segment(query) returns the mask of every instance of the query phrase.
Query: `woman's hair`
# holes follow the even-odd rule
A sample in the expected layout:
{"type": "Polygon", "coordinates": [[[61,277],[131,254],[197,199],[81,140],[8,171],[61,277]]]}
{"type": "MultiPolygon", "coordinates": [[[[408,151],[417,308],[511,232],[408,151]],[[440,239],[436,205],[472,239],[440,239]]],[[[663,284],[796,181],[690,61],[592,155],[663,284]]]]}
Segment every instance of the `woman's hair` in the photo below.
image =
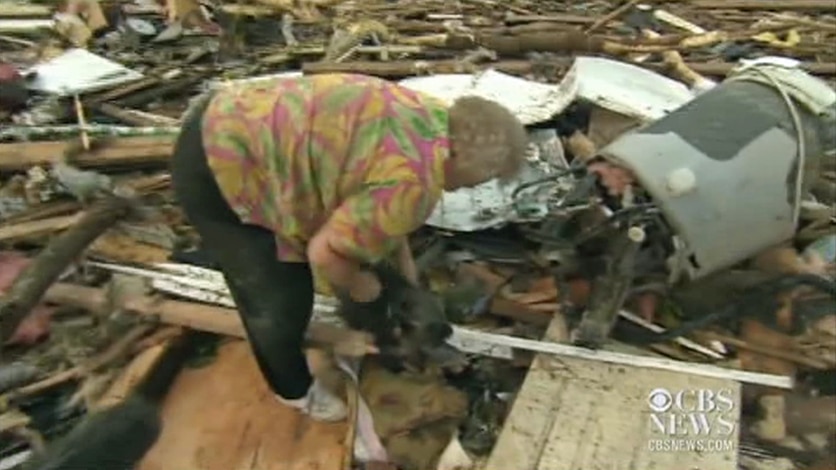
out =
{"type": "Polygon", "coordinates": [[[449,110],[449,125],[451,144],[451,156],[457,168],[472,175],[481,177],[485,181],[495,178],[506,180],[516,175],[524,163],[528,144],[528,136],[522,123],[505,107],[495,102],[475,96],[468,96],[457,99],[449,110]]]}

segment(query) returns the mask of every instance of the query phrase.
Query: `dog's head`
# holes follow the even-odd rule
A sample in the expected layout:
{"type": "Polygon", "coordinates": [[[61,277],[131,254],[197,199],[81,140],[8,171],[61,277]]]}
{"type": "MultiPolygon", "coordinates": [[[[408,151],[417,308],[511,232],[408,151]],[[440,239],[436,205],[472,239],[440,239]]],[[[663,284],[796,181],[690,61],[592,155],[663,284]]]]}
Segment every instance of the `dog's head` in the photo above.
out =
{"type": "Polygon", "coordinates": [[[404,340],[432,346],[442,345],[453,332],[447,320],[443,304],[440,298],[432,292],[416,287],[411,286],[396,292],[390,292],[391,298],[389,306],[391,317],[400,330],[401,336],[404,340]]]}
{"type": "Polygon", "coordinates": [[[382,355],[387,356],[391,365],[400,361],[404,365],[422,368],[426,359],[434,360],[433,349],[447,347],[446,340],[452,335],[453,331],[446,317],[444,305],[440,297],[428,290],[412,284],[395,268],[387,264],[380,264],[370,268],[381,281],[382,290],[380,298],[368,304],[361,304],[342,297],[340,312],[352,328],[368,331],[374,334],[382,355]]]}

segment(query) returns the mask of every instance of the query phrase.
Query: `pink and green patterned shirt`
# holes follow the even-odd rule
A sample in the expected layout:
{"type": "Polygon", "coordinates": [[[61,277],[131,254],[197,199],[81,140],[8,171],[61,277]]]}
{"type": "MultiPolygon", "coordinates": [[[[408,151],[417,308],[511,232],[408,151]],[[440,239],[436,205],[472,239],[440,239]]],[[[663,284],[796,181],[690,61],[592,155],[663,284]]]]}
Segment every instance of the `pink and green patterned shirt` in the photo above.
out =
{"type": "Polygon", "coordinates": [[[449,151],[447,106],[441,101],[378,78],[348,74],[332,74],[281,78],[230,86],[217,92],[206,110],[203,122],[203,139],[208,161],[223,195],[243,222],[267,228],[275,232],[279,259],[285,261],[304,261],[307,242],[326,224],[341,234],[336,249],[361,261],[374,262],[390,256],[404,236],[420,227],[431,214],[443,191],[444,179],[443,166],[449,151]]]}

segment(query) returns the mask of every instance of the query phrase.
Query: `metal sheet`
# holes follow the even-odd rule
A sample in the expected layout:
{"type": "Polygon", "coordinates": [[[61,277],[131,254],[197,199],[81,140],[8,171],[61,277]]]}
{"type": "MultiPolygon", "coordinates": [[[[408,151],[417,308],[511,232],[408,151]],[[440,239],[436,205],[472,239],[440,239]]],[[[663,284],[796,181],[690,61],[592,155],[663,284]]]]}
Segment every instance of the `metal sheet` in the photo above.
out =
{"type": "Polygon", "coordinates": [[[34,67],[26,73],[35,72],[36,76],[28,86],[31,89],[60,96],[67,96],[100,90],[143,78],[143,74],[127,68],[117,63],[83,49],[70,49],[62,55],[34,67]]]}
{"type": "Polygon", "coordinates": [[[471,75],[459,74],[447,74],[409,78],[398,83],[408,88],[436,96],[451,104],[457,99],[464,96],[477,96],[497,102],[510,110],[526,125],[545,121],[563,111],[574,100],[576,93],[576,84],[569,79],[558,85],[544,84],[512,76],[493,70],[487,70],[476,74],[471,75]]]}
{"type": "MultiPolygon", "coordinates": [[[[450,103],[461,96],[478,96],[495,101],[507,107],[526,125],[547,121],[562,112],[579,97],[607,109],[636,118],[645,123],[655,120],[680,107],[694,98],[694,94],[683,85],[653,72],[622,62],[592,57],[579,57],[559,85],[544,84],[511,76],[494,70],[489,70],[475,74],[452,74],[410,78],[399,82],[404,86],[436,96],[450,103]]],[[[519,221],[511,206],[511,194],[519,185],[546,175],[541,159],[534,157],[531,164],[519,176],[503,186],[492,180],[472,188],[465,188],[445,193],[426,224],[443,229],[467,232],[492,228],[519,221]]],[[[532,153],[537,155],[534,144],[538,139],[532,134],[532,153]]]]}
{"type": "Polygon", "coordinates": [[[628,63],[596,57],[578,57],[567,75],[578,82],[578,97],[615,112],[640,119],[646,123],[660,118],[690,101],[694,98],[694,93],[683,84],[653,72],[628,63]]]}

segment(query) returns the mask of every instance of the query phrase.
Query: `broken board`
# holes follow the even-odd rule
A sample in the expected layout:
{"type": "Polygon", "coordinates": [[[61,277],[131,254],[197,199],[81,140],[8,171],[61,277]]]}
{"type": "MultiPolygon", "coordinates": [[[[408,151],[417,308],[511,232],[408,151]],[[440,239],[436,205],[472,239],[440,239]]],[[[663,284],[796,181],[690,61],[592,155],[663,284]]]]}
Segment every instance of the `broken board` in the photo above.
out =
{"type": "Polygon", "coordinates": [[[201,368],[185,369],[177,379],[163,406],[163,431],[156,444],[143,459],[137,470],[341,470],[346,449],[343,445],[347,432],[346,423],[330,424],[317,423],[304,417],[298,412],[279,403],[268,388],[245,341],[235,340],[222,346],[214,362],[201,368]]]}
{"type": "MultiPolygon", "coordinates": [[[[168,163],[177,135],[148,135],[131,137],[103,137],[98,148],[94,145],[89,152],[81,152],[71,158],[73,165],[80,167],[92,167],[152,164],[159,165],[168,163]]],[[[62,141],[0,143],[0,171],[24,171],[36,165],[47,165],[59,160],[69,150],[78,144],[70,140],[62,141]]],[[[70,153],[79,152],[71,150],[70,153]]]]}
{"type": "MultiPolygon", "coordinates": [[[[734,381],[702,377],[688,374],[540,354],[536,356],[507,418],[502,431],[484,470],[648,470],[737,470],[737,447],[739,431],[740,384],[734,381]],[[662,388],[670,391],[702,389],[716,391],[724,388],[731,396],[734,408],[724,416],[734,421],[733,433],[717,438],[705,438],[713,446],[730,444],[734,447],[700,453],[692,450],[661,451],[651,446],[669,437],[658,433],[651,421],[649,399],[651,390],[662,388]]],[[[568,337],[563,318],[559,314],[552,321],[546,334],[546,340],[561,340],[568,337]]],[[[686,435],[681,442],[691,442],[686,435]]]]}

